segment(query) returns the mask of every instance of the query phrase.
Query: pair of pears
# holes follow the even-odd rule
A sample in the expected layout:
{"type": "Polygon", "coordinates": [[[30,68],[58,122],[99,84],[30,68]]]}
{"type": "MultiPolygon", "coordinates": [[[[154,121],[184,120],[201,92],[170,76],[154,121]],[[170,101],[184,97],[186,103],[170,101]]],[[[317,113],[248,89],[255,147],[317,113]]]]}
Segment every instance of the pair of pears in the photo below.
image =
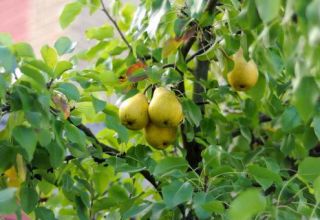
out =
{"type": "Polygon", "coordinates": [[[228,81],[232,88],[238,91],[246,91],[253,87],[257,83],[258,79],[258,69],[254,61],[252,60],[246,61],[243,55],[243,51],[244,50],[240,49],[232,56],[232,60],[234,61],[234,66],[232,70],[228,73],[227,77],[228,81]]]}
{"type": "Polygon", "coordinates": [[[159,87],[155,89],[152,100],[149,105],[148,100],[144,93],[139,93],[123,102],[120,106],[119,111],[120,122],[129,129],[134,130],[139,130],[144,128],[144,134],[147,142],[156,149],[164,149],[175,141],[177,133],[177,128],[182,120],[183,116],[182,107],[179,101],[173,92],[163,87],[159,87]]]}

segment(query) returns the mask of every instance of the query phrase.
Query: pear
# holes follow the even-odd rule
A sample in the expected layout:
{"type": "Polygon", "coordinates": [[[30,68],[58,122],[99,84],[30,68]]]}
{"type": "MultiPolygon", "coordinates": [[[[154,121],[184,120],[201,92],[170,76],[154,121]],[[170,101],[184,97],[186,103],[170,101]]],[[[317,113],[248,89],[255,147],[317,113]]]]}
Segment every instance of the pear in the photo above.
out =
{"type": "Polygon", "coordinates": [[[160,127],[176,127],[179,125],[183,118],[183,114],[182,107],[179,101],[173,92],[163,87],[157,87],[154,92],[153,97],[149,105],[148,111],[150,120],[156,125],[160,127]]]}
{"type": "Polygon", "coordinates": [[[132,97],[125,100],[120,106],[119,111],[119,115],[121,123],[129,129],[134,130],[138,130],[143,128],[147,125],[149,120],[148,111],[148,101],[145,95],[141,93],[138,93],[132,97]]]}
{"type": "Polygon", "coordinates": [[[144,132],[145,138],[148,143],[153,147],[157,149],[164,149],[171,145],[175,140],[176,138],[177,132],[177,128],[169,127],[159,127],[156,125],[152,123],[150,123],[145,127],[144,132]]]}
{"type": "Polygon", "coordinates": [[[234,65],[233,70],[229,72],[227,76],[229,84],[236,90],[239,91],[244,91],[248,90],[254,86],[257,83],[258,79],[258,70],[256,65],[254,61],[249,59],[248,63],[243,56],[243,52],[241,48],[240,48],[238,52],[233,55],[232,60],[234,61],[234,65]]]}

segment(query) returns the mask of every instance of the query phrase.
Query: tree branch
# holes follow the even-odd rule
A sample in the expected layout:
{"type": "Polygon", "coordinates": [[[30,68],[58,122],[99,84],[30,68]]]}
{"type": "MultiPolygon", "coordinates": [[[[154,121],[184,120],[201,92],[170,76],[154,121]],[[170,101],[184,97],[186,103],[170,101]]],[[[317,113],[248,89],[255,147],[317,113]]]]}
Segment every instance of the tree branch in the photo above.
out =
{"type": "Polygon", "coordinates": [[[102,10],[106,15],[108,18],[113,24],[117,30],[120,35],[120,36],[127,46],[129,48],[130,52],[133,52],[132,46],[129,43],[120,29],[116,21],[112,17],[109,13],[103,1],[104,0],[100,0],[102,6],[102,10]]]}
{"type": "MultiPolygon", "coordinates": [[[[75,126],[80,130],[84,132],[86,136],[94,140],[93,146],[96,148],[101,147],[103,152],[111,156],[113,156],[125,158],[125,153],[123,153],[99,141],[93,133],[89,128],[82,124],[77,124],[79,125],[74,124],[70,118],[68,118],[68,121],[75,126]]],[[[146,170],[143,170],[139,172],[144,176],[144,178],[150,182],[153,186],[160,194],[161,196],[161,193],[158,187],[160,187],[159,186],[154,177],[150,172],[146,170]]],[[[71,155],[65,157],[65,159],[67,162],[73,159],[75,159],[75,157],[71,155]]],[[[52,113],[52,114],[57,115],[58,111],[55,109],[51,107],[50,109],[52,113]]],[[[99,160],[100,164],[104,159],[102,159],[93,157],[95,161],[99,160]]]]}

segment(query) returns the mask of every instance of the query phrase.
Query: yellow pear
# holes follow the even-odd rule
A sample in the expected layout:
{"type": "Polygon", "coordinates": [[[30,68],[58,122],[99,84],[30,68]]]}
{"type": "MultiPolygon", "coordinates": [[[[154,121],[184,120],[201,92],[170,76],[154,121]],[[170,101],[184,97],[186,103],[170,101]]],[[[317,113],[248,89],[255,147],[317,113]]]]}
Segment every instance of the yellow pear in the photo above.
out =
{"type": "Polygon", "coordinates": [[[147,125],[149,120],[148,111],[148,101],[145,95],[141,93],[139,93],[130,98],[126,99],[120,106],[119,111],[119,115],[121,123],[129,129],[134,130],[138,130],[143,128],[147,125]]]}
{"type": "Polygon", "coordinates": [[[163,87],[157,87],[154,92],[153,97],[149,105],[148,111],[150,119],[154,124],[160,127],[176,127],[179,125],[183,118],[183,114],[182,107],[180,103],[175,94],[171,91],[163,87]]]}
{"type": "Polygon", "coordinates": [[[234,65],[233,70],[229,72],[227,76],[229,84],[236,90],[239,91],[245,91],[251,88],[257,83],[258,79],[258,70],[256,65],[254,61],[249,59],[248,63],[243,56],[243,52],[240,48],[239,51],[233,55],[232,60],[234,61],[234,65]]]}
{"type": "Polygon", "coordinates": [[[157,149],[164,149],[170,145],[175,141],[177,133],[177,128],[169,127],[159,127],[156,125],[152,123],[150,123],[145,127],[144,132],[146,141],[153,147],[157,149]]]}
{"type": "Polygon", "coordinates": [[[26,175],[26,171],[22,156],[18,154],[16,158],[16,166],[13,166],[8,169],[4,172],[4,176],[7,177],[7,183],[8,187],[19,187],[22,182],[25,181],[26,175]]]}

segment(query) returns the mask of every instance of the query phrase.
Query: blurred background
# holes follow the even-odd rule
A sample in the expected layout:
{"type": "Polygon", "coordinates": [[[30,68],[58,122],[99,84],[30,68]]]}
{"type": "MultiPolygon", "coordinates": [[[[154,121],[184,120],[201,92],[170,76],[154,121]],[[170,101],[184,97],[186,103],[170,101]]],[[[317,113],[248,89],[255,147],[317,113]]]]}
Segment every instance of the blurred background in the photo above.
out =
{"type": "MultiPolygon", "coordinates": [[[[52,46],[59,36],[68,36],[72,40],[77,42],[76,51],[80,51],[88,47],[92,43],[86,40],[83,33],[89,27],[101,25],[108,21],[106,16],[100,11],[98,11],[92,15],[89,14],[89,10],[84,9],[80,15],[66,30],[62,30],[59,24],[59,16],[63,9],[64,5],[73,1],[71,0],[0,0],[0,32],[5,32],[10,33],[15,41],[24,41],[29,43],[34,47],[34,51],[37,53],[43,45],[48,44],[52,46]]],[[[121,2],[128,2],[133,4],[137,4],[138,0],[127,0],[121,2]]],[[[105,4],[108,6],[113,1],[105,0],[105,4]]]]}

